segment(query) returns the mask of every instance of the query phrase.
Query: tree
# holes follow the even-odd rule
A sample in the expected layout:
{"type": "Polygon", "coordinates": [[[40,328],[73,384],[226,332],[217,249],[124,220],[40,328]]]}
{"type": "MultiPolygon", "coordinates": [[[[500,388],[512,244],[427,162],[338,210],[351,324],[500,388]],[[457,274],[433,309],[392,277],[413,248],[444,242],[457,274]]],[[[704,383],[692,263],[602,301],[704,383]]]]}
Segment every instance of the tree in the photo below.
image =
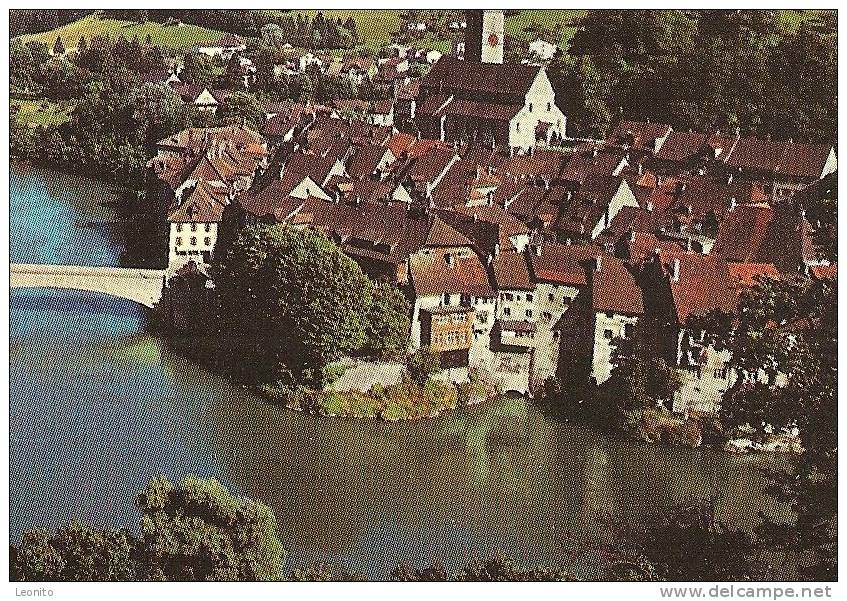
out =
{"type": "Polygon", "coordinates": [[[383,359],[401,359],[406,356],[409,340],[409,333],[411,325],[410,316],[410,306],[406,297],[395,287],[386,283],[382,283],[374,287],[372,303],[366,323],[366,336],[365,353],[383,359]]]}
{"type": "Polygon", "coordinates": [[[605,579],[617,581],[741,581],[766,578],[765,566],[756,560],[757,543],[750,533],[740,530],[733,530],[716,520],[713,501],[697,501],[671,507],[637,524],[627,520],[606,520],[605,526],[607,541],[599,548],[605,579]]]}
{"type": "Polygon", "coordinates": [[[195,53],[189,53],[185,56],[184,63],[184,67],[180,74],[181,80],[186,83],[207,87],[211,86],[218,76],[218,70],[213,59],[205,54],[195,53]]]}
{"type": "Polygon", "coordinates": [[[526,582],[557,581],[571,581],[575,579],[565,571],[546,567],[526,568],[519,565],[508,557],[498,552],[490,559],[483,562],[475,558],[468,565],[459,575],[457,579],[461,581],[488,582],[507,582],[511,581],[526,582]]]}
{"type": "Polygon", "coordinates": [[[59,56],[65,54],[66,50],[61,38],[61,36],[57,36],[53,46],[53,54],[59,56]]]}
{"type": "Polygon", "coordinates": [[[70,526],[51,533],[41,528],[24,532],[20,546],[12,545],[10,551],[10,579],[16,581],[127,581],[136,580],[138,576],[134,556],[137,542],[131,533],[124,529],[112,529],[98,530],[73,522],[70,526]]]}
{"type": "Polygon", "coordinates": [[[313,230],[300,230],[283,225],[249,227],[242,230],[223,256],[216,254],[214,267],[216,285],[219,292],[222,322],[227,324],[227,336],[241,335],[253,347],[247,351],[256,362],[259,380],[271,381],[289,369],[314,380],[321,369],[341,356],[361,348],[365,342],[365,327],[371,303],[373,286],[356,263],[327,238],[313,230]]]}
{"type": "Polygon", "coordinates": [[[133,118],[140,131],[140,139],[144,141],[148,151],[152,154],[157,141],[188,126],[188,112],[181,98],[169,85],[162,83],[157,84],[147,83],[132,91],[129,97],[129,105],[134,107],[133,118]]]}
{"type": "Polygon", "coordinates": [[[232,94],[223,101],[218,109],[217,115],[224,124],[243,124],[252,129],[257,130],[264,124],[265,114],[255,95],[248,92],[239,91],[232,94]]]}
{"type": "Polygon", "coordinates": [[[711,330],[721,339],[725,340],[732,355],[730,366],[739,375],[734,383],[724,394],[719,416],[728,432],[742,427],[753,437],[763,438],[769,432],[797,428],[804,448],[793,471],[769,474],[773,482],[770,492],[779,499],[790,504],[797,516],[796,523],[775,523],[766,518],[760,532],[768,547],[797,554],[800,558],[804,576],[814,580],[836,579],[837,459],[837,286],[834,282],[765,280],[742,296],[736,323],[711,330]]]}
{"type": "Polygon", "coordinates": [[[270,508],[260,502],[232,496],[217,480],[187,477],[177,487],[164,477],[152,479],[145,491],[138,496],[137,503],[142,513],[140,567],[146,579],[178,581],[186,580],[263,581],[280,580],[284,553],[276,533],[276,520],[270,508]]]}
{"type": "Polygon", "coordinates": [[[126,529],[96,529],[75,523],[52,534],[41,528],[23,533],[21,544],[10,546],[10,575],[12,580],[28,581],[239,580],[279,580],[285,553],[277,537],[275,516],[267,506],[254,500],[233,496],[216,480],[187,477],[178,486],[162,476],[153,479],[138,497],[137,505],[142,514],[140,534],[138,538],[126,529]]]}
{"type": "Polygon", "coordinates": [[[423,346],[415,351],[408,359],[407,364],[407,369],[412,380],[420,385],[424,385],[431,377],[441,371],[441,363],[439,353],[428,346],[423,346]]]}
{"type": "Polygon", "coordinates": [[[291,574],[289,580],[297,582],[363,582],[369,580],[362,574],[344,567],[335,566],[324,563],[322,563],[303,569],[296,569],[291,574]]]}
{"type": "Polygon", "coordinates": [[[234,53],[228,60],[222,79],[222,87],[235,90],[244,90],[245,88],[239,54],[234,53]]]}

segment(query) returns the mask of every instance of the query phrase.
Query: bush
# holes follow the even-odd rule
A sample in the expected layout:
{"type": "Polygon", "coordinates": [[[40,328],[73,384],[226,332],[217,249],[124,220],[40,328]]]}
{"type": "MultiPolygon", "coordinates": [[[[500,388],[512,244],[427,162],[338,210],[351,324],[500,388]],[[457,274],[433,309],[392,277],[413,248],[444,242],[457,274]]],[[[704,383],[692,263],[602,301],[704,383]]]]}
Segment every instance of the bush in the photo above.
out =
{"type": "Polygon", "coordinates": [[[418,384],[423,385],[433,376],[441,371],[441,364],[439,354],[428,346],[424,346],[413,353],[409,358],[407,362],[407,369],[412,380],[418,384]]]}

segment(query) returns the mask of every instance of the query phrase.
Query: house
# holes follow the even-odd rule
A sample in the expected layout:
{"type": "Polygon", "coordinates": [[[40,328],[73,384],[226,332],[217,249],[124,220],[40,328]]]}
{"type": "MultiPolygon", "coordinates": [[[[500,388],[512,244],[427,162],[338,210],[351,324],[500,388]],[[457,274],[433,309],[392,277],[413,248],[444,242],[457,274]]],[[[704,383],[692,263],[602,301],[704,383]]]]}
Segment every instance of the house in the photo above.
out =
{"type": "Polygon", "coordinates": [[[529,44],[529,55],[527,62],[536,64],[539,63],[544,63],[552,59],[558,49],[557,45],[548,42],[540,38],[537,38],[529,44]]]}
{"type": "Polygon", "coordinates": [[[340,74],[346,76],[349,80],[359,86],[366,81],[371,79],[377,72],[377,65],[373,58],[355,55],[345,57],[340,69],[340,74]]]}
{"type": "Polygon", "coordinates": [[[759,179],[773,184],[774,188],[795,191],[815,181],[823,178],[837,170],[837,160],[834,148],[828,144],[797,143],[791,140],[787,141],[764,140],[752,137],[739,138],[731,153],[724,156],[722,161],[727,170],[747,178],[759,179]]]}
{"type": "Polygon", "coordinates": [[[211,90],[208,88],[194,84],[179,84],[174,89],[186,104],[192,105],[201,111],[206,111],[215,113],[220,105],[233,93],[228,90],[211,90]]]}
{"type": "Polygon", "coordinates": [[[594,266],[591,277],[592,308],[594,319],[593,345],[591,369],[591,376],[598,385],[609,379],[613,367],[612,360],[618,339],[632,339],[636,336],[635,329],[645,310],[643,293],[633,273],[633,268],[618,258],[597,254],[593,261],[594,266]]]}
{"type": "Polygon", "coordinates": [[[457,240],[451,245],[429,245],[411,256],[409,262],[410,279],[414,296],[411,343],[413,348],[427,345],[440,353],[443,366],[453,368],[488,367],[490,363],[490,334],[494,321],[495,296],[486,268],[467,243],[459,245],[457,240]]]}
{"type": "Polygon", "coordinates": [[[237,36],[233,34],[227,33],[216,42],[197,46],[196,52],[210,56],[220,56],[227,60],[234,54],[243,52],[247,49],[245,43],[237,36]]]}
{"type": "Polygon", "coordinates": [[[301,73],[305,73],[310,66],[315,65],[318,69],[323,70],[325,62],[322,58],[310,52],[305,52],[296,58],[296,62],[297,68],[301,73]]]}
{"type": "Polygon", "coordinates": [[[535,287],[525,253],[500,253],[493,258],[492,265],[493,280],[497,290],[497,300],[496,319],[492,344],[494,354],[491,374],[505,392],[511,390],[524,394],[531,393],[531,368],[535,351],[538,313],[535,303],[535,287]]]}
{"type": "Polygon", "coordinates": [[[615,146],[629,150],[636,154],[643,154],[654,155],[660,151],[662,146],[672,131],[671,125],[647,121],[641,122],[637,121],[621,120],[605,141],[608,145],[615,146]]]}
{"type": "Polygon", "coordinates": [[[527,253],[534,289],[532,301],[535,305],[536,322],[535,351],[532,376],[533,387],[539,387],[548,377],[558,375],[562,370],[588,372],[585,358],[591,356],[591,346],[589,342],[594,329],[594,322],[590,307],[590,303],[586,304],[590,282],[589,274],[594,257],[605,254],[604,249],[588,244],[564,244],[545,242],[530,245],[527,253]]]}
{"type": "MultiPolygon", "coordinates": [[[[694,412],[712,413],[718,409],[723,394],[734,380],[735,374],[726,368],[732,355],[716,341],[708,339],[703,331],[693,325],[693,318],[701,317],[715,311],[731,314],[736,312],[740,287],[725,261],[719,257],[685,252],[681,253],[661,253],[659,260],[667,277],[671,300],[670,331],[667,339],[675,341],[672,364],[680,370],[683,385],[674,395],[672,410],[679,413],[694,412]]],[[[760,273],[770,273],[765,267],[760,273]]],[[[740,275],[742,271],[737,269],[736,274],[740,275]]]]}
{"type": "Polygon", "coordinates": [[[392,127],[394,123],[394,102],[390,99],[374,100],[368,108],[366,118],[367,122],[377,126],[392,127]]]}
{"type": "Polygon", "coordinates": [[[160,202],[166,209],[166,218],[169,225],[169,269],[175,269],[191,260],[199,264],[208,263],[213,255],[218,233],[218,227],[223,218],[224,208],[251,186],[256,172],[267,163],[267,144],[257,132],[238,126],[202,129],[192,127],[157,142],[158,154],[146,164],[159,183],[160,202]]]}
{"type": "Polygon", "coordinates": [[[592,176],[585,181],[575,194],[568,191],[566,201],[561,204],[561,209],[553,228],[560,238],[574,240],[594,240],[606,229],[624,207],[640,208],[640,206],[625,178],[610,176],[592,176]]]}

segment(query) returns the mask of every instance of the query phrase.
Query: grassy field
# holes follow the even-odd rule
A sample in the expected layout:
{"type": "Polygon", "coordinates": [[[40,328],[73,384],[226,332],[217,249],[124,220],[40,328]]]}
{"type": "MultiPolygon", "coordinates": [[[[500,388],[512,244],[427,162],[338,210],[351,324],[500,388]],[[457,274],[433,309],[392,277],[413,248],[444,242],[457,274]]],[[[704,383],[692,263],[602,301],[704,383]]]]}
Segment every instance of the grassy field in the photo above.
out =
{"type": "Polygon", "coordinates": [[[199,43],[218,41],[224,32],[187,24],[163,26],[162,24],[151,22],[140,24],[135,22],[110,19],[101,19],[94,15],[90,15],[74,22],[48,32],[19,36],[24,41],[37,40],[52,46],[57,36],[61,36],[64,46],[69,49],[75,47],[80,37],[84,36],[89,42],[94,35],[107,35],[113,38],[123,35],[128,40],[136,36],[143,42],[149,34],[153,43],[164,48],[187,49],[199,43]]]}
{"type": "Polygon", "coordinates": [[[344,22],[350,15],[355,20],[359,36],[364,46],[377,49],[390,43],[391,37],[394,32],[398,31],[400,22],[400,10],[379,9],[373,10],[339,9],[301,9],[286,11],[272,11],[295,17],[299,13],[310,19],[318,12],[322,13],[325,17],[335,19],[341,18],[344,22]]]}
{"type": "Polygon", "coordinates": [[[576,30],[576,20],[584,16],[589,11],[584,9],[530,9],[521,11],[517,14],[506,17],[505,28],[506,34],[531,41],[536,38],[535,32],[525,30],[536,24],[545,29],[561,32],[561,36],[558,44],[562,49],[567,49],[568,43],[576,30]]]}
{"type": "Polygon", "coordinates": [[[14,107],[18,107],[15,116],[15,120],[19,123],[25,123],[35,125],[59,125],[66,122],[70,119],[70,113],[73,109],[73,104],[61,105],[45,100],[24,100],[10,99],[10,108],[14,107]]]}

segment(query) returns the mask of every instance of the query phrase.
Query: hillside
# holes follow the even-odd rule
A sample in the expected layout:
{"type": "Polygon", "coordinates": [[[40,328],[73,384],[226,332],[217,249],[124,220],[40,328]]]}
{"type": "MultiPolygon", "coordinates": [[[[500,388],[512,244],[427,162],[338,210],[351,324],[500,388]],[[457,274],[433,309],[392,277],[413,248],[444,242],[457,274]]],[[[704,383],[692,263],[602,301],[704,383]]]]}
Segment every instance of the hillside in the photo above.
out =
{"type": "Polygon", "coordinates": [[[175,25],[163,25],[159,23],[149,22],[142,24],[134,22],[99,18],[93,14],[48,32],[19,36],[22,41],[38,40],[52,46],[57,36],[61,36],[65,47],[69,49],[75,47],[81,35],[89,40],[96,35],[107,35],[113,38],[123,35],[128,40],[136,36],[143,41],[149,33],[153,43],[164,48],[187,49],[199,43],[217,41],[224,32],[187,24],[175,25]]]}

